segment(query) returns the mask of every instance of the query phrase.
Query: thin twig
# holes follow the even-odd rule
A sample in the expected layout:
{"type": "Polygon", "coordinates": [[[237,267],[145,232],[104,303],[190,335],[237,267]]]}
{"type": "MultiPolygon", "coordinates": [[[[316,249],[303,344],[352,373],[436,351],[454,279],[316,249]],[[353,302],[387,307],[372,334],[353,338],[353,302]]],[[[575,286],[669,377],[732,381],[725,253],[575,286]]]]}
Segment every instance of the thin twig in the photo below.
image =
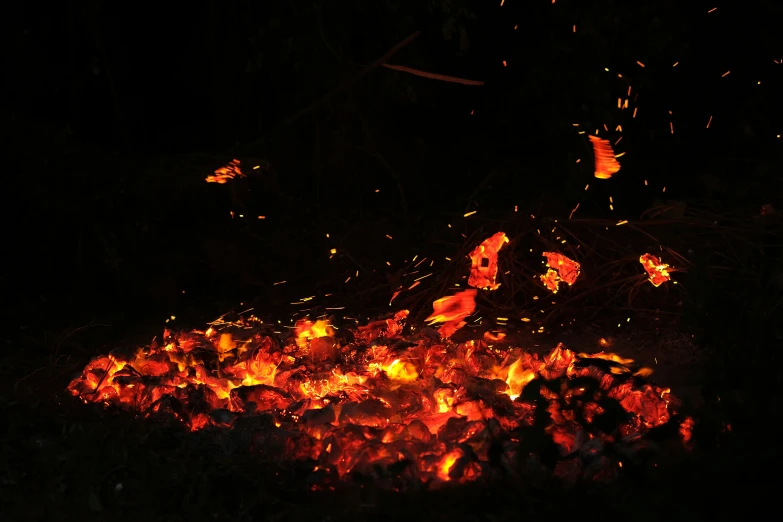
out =
{"type": "Polygon", "coordinates": [[[392,65],[383,63],[382,66],[386,68],[398,71],[403,72],[430,79],[472,86],[482,86],[486,83],[482,81],[464,79],[462,78],[427,72],[403,66],[392,65]]]}
{"type": "Polygon", "coordinates": [[[287,125],[291,124],[301,117],[318,108],[324,103],[340,92],[349,87],[365,76],[374,69],[385,64],[390,59],[398,52],[418,37],[422,31],[416,31],[398,43],[383,55],[353,77],[347,81],[327,92],[324,96],[314,103],[291,116],[286,121],[287,125]]]}

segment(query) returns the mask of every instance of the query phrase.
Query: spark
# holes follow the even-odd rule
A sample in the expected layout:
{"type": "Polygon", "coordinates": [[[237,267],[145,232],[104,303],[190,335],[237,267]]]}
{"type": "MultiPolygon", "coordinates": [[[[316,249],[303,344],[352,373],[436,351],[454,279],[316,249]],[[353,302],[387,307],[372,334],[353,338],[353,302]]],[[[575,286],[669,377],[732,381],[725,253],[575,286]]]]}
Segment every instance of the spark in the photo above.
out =
{"type": "Polygon", "coordinates": [[[478,212],[474,210],[474,211],[469,212],[464,214],[463,218],[464,217],[468,217],[472,215],[477,213],[478,212]]]}

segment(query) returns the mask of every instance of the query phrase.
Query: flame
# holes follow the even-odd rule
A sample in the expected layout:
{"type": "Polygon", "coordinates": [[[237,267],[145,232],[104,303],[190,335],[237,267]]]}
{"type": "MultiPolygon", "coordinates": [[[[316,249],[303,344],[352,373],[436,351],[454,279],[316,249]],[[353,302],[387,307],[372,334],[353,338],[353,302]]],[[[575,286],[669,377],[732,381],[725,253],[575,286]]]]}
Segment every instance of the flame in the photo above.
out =
{"type": "Polygon", "coordinates": [[[508,376],[506,380],[508,387],[507,394],[514,400],[519,396],[526,385],[535,378],[536,373],[532,369],[524,367],[522,359],[518,359],[508,368],[508,376]]]}
{"type": "Polygon", "coordinates": [[[547,260],[546,266],[549,267],[546,273],[539,276],[543,283],[552,293],[556,293],[559,288],[559,281],[562,281],[570,285],[574,284],[581,272],[581,268],[579,263],[560,253],[552,252],[544,252],[543,255],[547,260]]]}
{"type": "Polygon", "coordinates": [[[295,332],[297,346],[301,348],[306,347],[311,339],[315,339],[325,337],[334,337],[334,329],[324,320],[318,320],[314,322],[304,319],[306,320],[301,320],[296,323],[295,332]]]}
{"type": "Polygon", "coordinates": [[[661,262],[660,258],[648,253],[641,256],[639,260],[643,266],[648,275],[650,282],[656,287],[671,279],[669,272],[670,266],[661,262]]]}
{"type": "Polygon", "coordinates": [[[415,380],[418,378],[418,374],[414,365],[409,362],[404,362],[399,359],[395,359],[392,363],[384,367],[383,368],[389,379],[404,382],[410,382],[415,380]]]}
{"type": "Polygon", "coordinates": [[[206,182],[213,183],[223,184],[236,177],[245,177],[240,168],[240,161],[234,158],[229,164],[214,171],[214,174],[207,177],[206,182]]]}
{"type": "Polygon", "coordinates": [[[498,252],[509,239],[503,232],[499,232],[486,239],[471,252],[470,256],[472,263],[468,284],[479,289],[494,290],[500,286],[496,281],[498,269],[498,252]]]}
{"type": "Polygon", "coordinates": [[[448,338],[466,323],[462,320],[472,314],[476,305],[475,301],[476,289],[467,289],[459,293],[441,298],[433,302],[433,313],[425,321],[430,324],[439,323],[445,323],[440,327],[439,331],[443,337],[448,338]]]}
{"type": "Polygon", "coordinates": [[[444,481],[449,481],[450,477],[449,475],[454,465],[465,454],[458,448],[446,454],[441,458],[438,464],[438,477],[444,481]]]}
{"type": "Polygon", "coordinates": [[[615,154],[610,144],[607,140],[590,135],[589,138],[593,146],[595,158],[595,169],[594,176],[599,179],[608,179],[620,170],[620,163],[615,159],[615,154]]]}

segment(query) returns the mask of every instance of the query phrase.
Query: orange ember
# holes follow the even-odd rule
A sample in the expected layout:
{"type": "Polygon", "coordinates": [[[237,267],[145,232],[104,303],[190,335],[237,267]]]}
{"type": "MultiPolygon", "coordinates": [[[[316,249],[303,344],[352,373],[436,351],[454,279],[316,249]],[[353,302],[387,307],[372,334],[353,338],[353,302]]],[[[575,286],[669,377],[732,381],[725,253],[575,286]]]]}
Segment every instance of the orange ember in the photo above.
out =
{"type": "Polygon", "coordinates": [[[671,279],[669,272],[670,266],[661,262],[660,258],[648,253],[640,256],[640,262],[643,266],[649,277],[650,282],[657,287],[671,279]]]}
{"type": "Polygon", "coordinates": [[[206,179],[207,182],[222,184],[236,177],[245,177],[240,168],[240,161],[234,158],[229,164],[216,170],[213,175],[208,176],[206,179]]]}
{"type": "Polygon", "coordinates": [[[595,161],[595,169],[594,176],[599,179],[608,179],[620,170],[620,165],[610,144],[607,140],[591,135],[589,137],[594,149],[595,161]]]}
{"type": "MultiPolygon", "coordinates": [[[[339,336],[326,322],[301,322],[287,339],[279,339],[263,326],[237,321],[220,331],[164,332],[162,339],[142,348],[126,351],[118,349],[93,359],[67,389],[85,402],[111,404],[143,416],[164,415],[178,420],[190,429],[238,427],[248,438],[248,449],[281,462],[296,460],[310,462],[320,477],[315,487],[325,487],[353,475],[375,476],[378,470],[393,470],[402,479],[436,485],[447,482],[464,483],[506,468],[506,474],[530,455],[525,433],[539,429],[557,448],[556,476],[566,473],[597,480],[618,466],[607,456],[646,447],[642,438],[652,428],[677,421],[681,438],[689,443],[693,420],[677,418],[678,401],[665,389],[642,381],[626,359],[610,354],[578,355],[559,344],[545,357],[506,345],[492,345],[479,338],[458,344],[426,335],[402,337],[407,310],[392,316],[355,329],[341,327],[339,336]],[[611,453],[602,451],[607,444],[614,448],[611,453]]],[[[431,321],[458,322],[473,310],[475,289],[437,301],[431,321]]]]}
{"type": "Polygon", "coordinates": [[[541,278],[542,282],[552,293],[556,293],[559,289],[559,278],[556,270],[549,268],[545,274],[538,276],[541,278]]]}
{"type": "Polygon", "coordinates": [[[471,252],[470,256],[472,263],[468,284],[476,288],[482,289],[493,290],[497,289],[500,285],[496,283],[496,278],[498,270],[498,252],[509,239],[503,232],[499,232],[486,239],[471,252]]]}
{"type": "Polygon", "coordinates": [[[581,270],[580,264],[562,254],[554,252],[544,252],[543,255],[547,260],[546,264],[548,268],[546,274],[539,276],[545,286],[554,293],[558,292],[560,280],[570,285],[574,284],[580,274],[581,270]]]}
{"type": "Polygon", "coordinates": [[[438,323],[443,323],[438,332],[445,338],[451,337],[455,332],[466,324],[463,320],[474,312],[476,304],[475,302],[476,290],[472,289],[467,289],[459,293],[441,298],[433,302],[433,313],[425,321],[431,324],[438,323]]]}

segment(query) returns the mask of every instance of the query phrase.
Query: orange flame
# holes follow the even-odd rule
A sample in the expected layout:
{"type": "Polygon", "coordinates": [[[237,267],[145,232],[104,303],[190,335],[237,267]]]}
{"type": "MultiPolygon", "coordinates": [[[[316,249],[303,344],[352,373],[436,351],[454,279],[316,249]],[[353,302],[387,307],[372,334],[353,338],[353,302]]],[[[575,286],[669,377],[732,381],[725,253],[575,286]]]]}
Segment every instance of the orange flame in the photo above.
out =
{"type": "Polygon", "coordinates": [[[643,266],[649,277],[650,282],[656,287],[671,279],[669,272],[670,266],[661,262],[660,258],[648,253],[640,256],[640,262],[643,266]]]}
{"type": "Polygon", "coordinates": [[[318,320],[314,322],[305,319],[297,322],[295,330],[296,340],[297,345],[301,348],[307,346],[309,340],[324,337],[330,337],[334,336],[334,329],[324,320],[318,320]]]}
{"type": "Polygon", "coordinates": [[[459,293],[441,298],[433,302],[433,313],[425,321],[431,324],[442,322],[444,324],[440,327],[439,331],[442,336],[446,338],[450,337],[460,328],[466,324],[463,320],[474,312],[476,304],[475,301],[476,289],[467,289],[459,293]]]}
{"type": "Polygon", "coordinates": [[[206,179],[207,182],[214,183],[223,184],[236,177],[245,177],[240,168],[240,161],[234,158],[229,164],[216,170],[213,175],[208,176],[206,179]]]}
{"type": "Polygon", "coordinates": [[[593,145],[595,158],[595,169],[594,176],[599,179],[608,179],[620,170],[620,165],[616,158],[613,150],[610,144],[607,140],[590,135],[589,138],[593,145]]]}
{"type": "Polygon", "coordinates": [[[486,239],[471,252],[470,257],[472,261],[472,265],[468,283],[471,286],[482,289],[493,290],[497,289],[500,285],[496,283],[496,278],[498,270],[498,252],[509,239],[503,232],[499,232],[486,239]]]}

